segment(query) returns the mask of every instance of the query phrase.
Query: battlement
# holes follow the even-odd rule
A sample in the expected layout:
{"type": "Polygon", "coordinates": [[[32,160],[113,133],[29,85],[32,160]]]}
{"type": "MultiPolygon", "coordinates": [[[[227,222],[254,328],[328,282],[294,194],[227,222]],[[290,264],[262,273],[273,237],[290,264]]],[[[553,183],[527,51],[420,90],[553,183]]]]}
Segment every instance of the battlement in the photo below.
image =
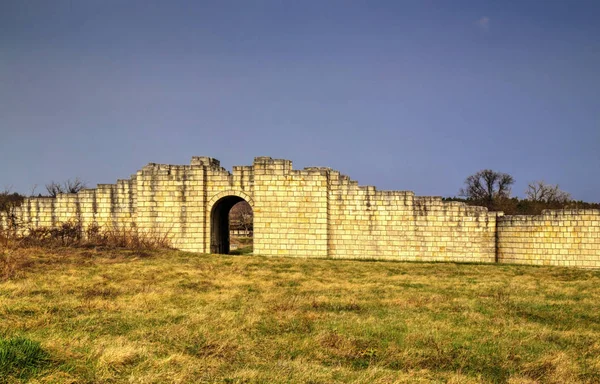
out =
{"type": "Polygon", "coordinates": [[[194,166],[218,167],[220,167],[220,161],[216,159],[211,157],[201,156],[193,156],[191,160],[191,165],[194,166]]]}

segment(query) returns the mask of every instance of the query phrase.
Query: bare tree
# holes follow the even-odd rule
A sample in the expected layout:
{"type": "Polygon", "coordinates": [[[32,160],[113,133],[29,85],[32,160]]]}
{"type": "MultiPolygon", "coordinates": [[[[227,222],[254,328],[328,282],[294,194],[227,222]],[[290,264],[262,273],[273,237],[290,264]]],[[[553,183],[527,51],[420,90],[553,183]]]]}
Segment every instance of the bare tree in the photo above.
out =
{"type": "MultiPolygon", "coordinates": [[[[21,205],[25,197],[15,192],[11,192],[11,187],[7,187],[2,191],[0,191],[0,213],[4,215],[7,220],[8,218],[8,225],[12,227],[16,226],[17,221],[14,212],[15,208],[21,205]]],[[[0,225],[0,231],[2,229],[0,225]]]]}
{"type": "Polygon", "coordinates": [[[465,187],[460,190],[460,195],[469,199],[480,200],[491,202],[499,198],[510,198],[511,188],[515,181],[513,177],[508,174],[485,169],[478,172],[468,177],[465,181],[465,187]]]}
{"type": "Polygon", "coordinates": [[[528,184],[528,186],[525,192],[526,199],[531,201],[551,203],[554,202],[560,203],[564,203],[569,202],[571,198],[570,194],[564,191],[560,190],[558,184],[556,185],[547,184],[543,181],[536,181],[528,184]]]}
{"type": "Polygon", "coordinates": [[[78,176],[73,180],[69,179],[62,183],[58,183],[53,181],[45,186],[49,196],[51,197],[55,197],[59,194],[64,193],[77,193],[82,189],[86,188],[86,183],[82,181],[78,176]]]}
{"type": "Polygon", "coordinates": [[[35,196],[35,192],[38,186],[37,184],[34,184],[31,189],[29,195],[30,197],[34,197],[35,196]]]}
{"type": "Polygon", "coordinates": [[[25,197],[17,193],[11,191],[11,187],[6,187],[4,190],[0,191],[0,211],[4,212],[8,212],[10,208],[20,205],[24,198],[25,197]]]}
{"type": "Polygon", "coordinates": [[[77,177],[73,180],[69,179],[65,181],[63,185],[66,192],[67,193],[76,193],[85,188],[86,188],[86,183],[83,181],[78,177],[77,177]]]}
{"type": "Polygon", "coordinates": [[[55,197],[59,194],[64,192],[62,185],[56,182],[52,181],[51,182],[45,185],[47,191],[49,196],[51,197],[55,197]]]}
{"type": "Polygon", "coordinates": [[[242,229],[246,231],[252,231],[253,227],[253,212],[251,207],[246,201],[241,201],[233,206],[230,212],[230,216],[232,227],[237,227],[238,229],[242,229]]]}

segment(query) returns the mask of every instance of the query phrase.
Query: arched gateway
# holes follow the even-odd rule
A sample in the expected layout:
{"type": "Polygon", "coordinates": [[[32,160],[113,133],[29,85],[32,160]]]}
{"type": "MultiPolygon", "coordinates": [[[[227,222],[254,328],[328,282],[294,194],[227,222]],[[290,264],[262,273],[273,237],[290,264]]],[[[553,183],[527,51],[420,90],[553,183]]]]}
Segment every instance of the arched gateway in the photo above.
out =
{"type": "Polygon", "coordinates": [[[257,156],[251,166],[234,166],[231,173],[221,167],[218,160],[207,157],[193,157],[190,165],[149,164],[127,179],[81,191],[77,194],[62,194],[54,198],[28,198],[9,215],[0,212],[0,229],[26,232],[32,228],[59,226],[65,222],[77,222],[84,229],[94,226],[169,237],[174,248],[198,252],[228,253],[229,249],[227,213],[236,202],[246,200],[254,211],[253,242],[255,254],[308,257],[393,259],[401,260],[490,262],[499,261],[595,266],[600,267],[600,211],[559,211],[538,216],[512,217],[456,202],[444,202],[440,197],[420,197],[409,191],[379,191],[369,186],[360,186],[354,181],[330,168],[313,167],[293,171],[291,161],[257,156]],[[553,244],[541,244],[545,239],[552,239],[553,244]],[[562,228],[565,236],[554,235],[562,228]],[[571,255],[578,258],[576,264],[572,264],[571,255]],[[548,232],[548,236],[537,236],[541,231],[548,232]],[[566,231],[572,227],[587,229],[566,231]]]}
{"type": "Polygon", "coordinates": [[[247,194],[243,192],[229,191],[223,191],[214,196],[209,202],[207,208],[210,213],[207,217],[208,219],[207,225],[210,229],[210,241],[209,248],[211,253],[226,254],[230,253],[230,245],[229,214],[233,206],[242,201],[246,201],[253,209],[253,199],[247,194]]]}

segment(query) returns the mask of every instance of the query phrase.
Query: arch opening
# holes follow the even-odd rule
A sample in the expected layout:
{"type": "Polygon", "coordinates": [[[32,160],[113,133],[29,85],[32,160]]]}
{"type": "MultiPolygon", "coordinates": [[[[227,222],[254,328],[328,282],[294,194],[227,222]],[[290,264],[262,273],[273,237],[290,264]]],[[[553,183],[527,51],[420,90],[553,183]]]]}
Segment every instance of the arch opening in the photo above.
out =
{"type": "Polygon", "coordinates": [[[253,214],[252,209],[246,200],[239,196],[232,195],[221,198],[214,204],[211,211],[210,224],[211,237],[210,248],[211,253],[218,254],[224,254],[239,253],[238,248],[251,249],[252,245],[252,226],[253,214]],[[232,245],[232,239],[234,244],[232,245]]]}

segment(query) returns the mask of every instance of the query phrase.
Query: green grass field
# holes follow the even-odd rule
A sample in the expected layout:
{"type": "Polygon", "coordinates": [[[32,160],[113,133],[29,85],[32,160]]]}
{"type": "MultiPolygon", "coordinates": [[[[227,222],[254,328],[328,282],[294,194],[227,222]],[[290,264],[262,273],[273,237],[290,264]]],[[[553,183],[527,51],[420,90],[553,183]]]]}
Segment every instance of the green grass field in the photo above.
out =
{"type": "Polygon", "coordinates": [[[141,251],[81,249],[19,249],[0,251],[0,383],[25,382],[79,383],[116,382],[147,383],[185,383],[208,382],[231,383],[316,383],[349,382],[361,383],[430,382],[471,383],[485,382],[512,383],[600,383],[600,272],[573,269],[498,265],[407,263],[201,255],[175,251],[141,251]]]}

